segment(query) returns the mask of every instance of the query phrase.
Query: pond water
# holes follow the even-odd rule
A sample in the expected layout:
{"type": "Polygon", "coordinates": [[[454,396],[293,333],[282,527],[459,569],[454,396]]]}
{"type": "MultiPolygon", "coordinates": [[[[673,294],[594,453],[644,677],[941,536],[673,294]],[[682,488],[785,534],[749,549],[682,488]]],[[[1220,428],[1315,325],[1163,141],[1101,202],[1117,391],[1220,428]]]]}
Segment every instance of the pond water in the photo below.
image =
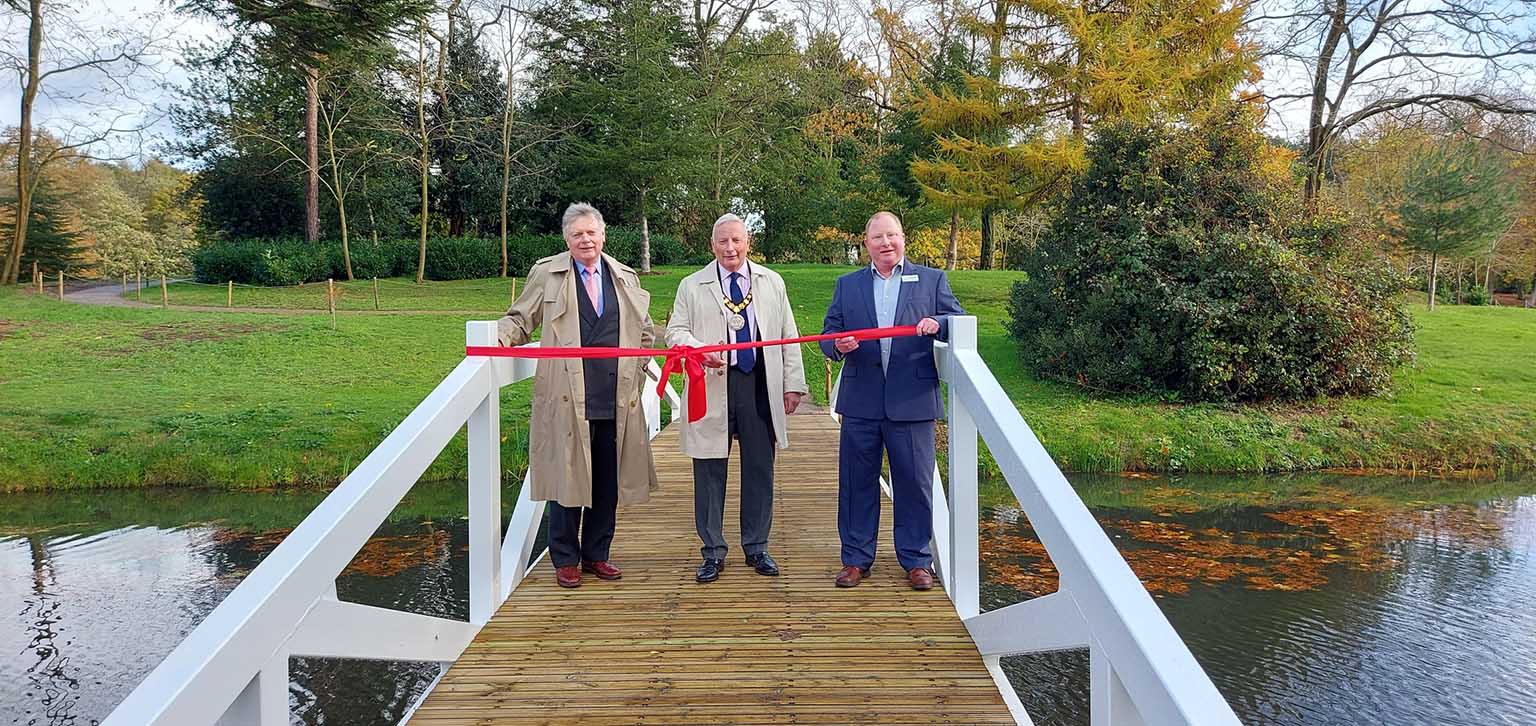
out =
{"type": "MultiPolygon", "coordinates": [[[[1245,724],[1526,724],[1536,708],[1536,509],[1536,481],[1476,482],[1339,477],[1127,479],[1073,474],[1072,480],[1245,724]]],[[[97,723],[233,588],[320,499],[316,494],[177,491],[6,494],[0,527],[0,724],[81,725],[97,723]]],[[[337,582],[344,600],[460,619],[467,617],[466,534],[461,486],[420,485],[337,582]]],[[[393,724],[436,673],[433,665],[294,659],[290,692],[295,724],[393,724]]],[[[983,508],[983,607],[994,608],[1054,591],[1055,573],[1005,489],[988,487],[983,508]]],[[[1088,724],[1085,652],[1009,658],[1004,664],[1037,724],[1088,724]]]]}

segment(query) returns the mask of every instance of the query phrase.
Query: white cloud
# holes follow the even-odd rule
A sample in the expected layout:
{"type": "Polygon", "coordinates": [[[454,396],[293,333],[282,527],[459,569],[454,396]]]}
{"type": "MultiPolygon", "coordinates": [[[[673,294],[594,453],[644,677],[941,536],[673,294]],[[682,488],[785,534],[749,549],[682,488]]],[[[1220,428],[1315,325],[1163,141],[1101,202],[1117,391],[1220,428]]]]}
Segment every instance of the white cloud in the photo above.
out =
{"type": "MultiPolygon", "coordinates": [[[[84,69],[45,78],[34,108],[34,126],[60,136],[78,138],[110,128],[131,129],[145,127],[141,133],[115,135],[110,142],[92,151],[113,156],[156,152],[160,141],[175,135],[164,115],[174,99],[175,89],[186,81],[185,71],[178,65],[183,45],[225,35],[228,31],[204,19],[179,15],[156,3],[130,0],[92,0],[78,6],[45,4],[45,32],[42,65],[43,72],[91,55],[113,54],[119,44],[141,45],[144,38],[151,42],[143,67],[125,77],[120,64],[113,73],[84,69]]],[[[29,25],[26,17],[9,9],[0,27],[6,54],[25,60],[29,25]]],[[[19,125],[21,89],[18,76],[12,75],[0,88],[0,128],[19,125]]]]}

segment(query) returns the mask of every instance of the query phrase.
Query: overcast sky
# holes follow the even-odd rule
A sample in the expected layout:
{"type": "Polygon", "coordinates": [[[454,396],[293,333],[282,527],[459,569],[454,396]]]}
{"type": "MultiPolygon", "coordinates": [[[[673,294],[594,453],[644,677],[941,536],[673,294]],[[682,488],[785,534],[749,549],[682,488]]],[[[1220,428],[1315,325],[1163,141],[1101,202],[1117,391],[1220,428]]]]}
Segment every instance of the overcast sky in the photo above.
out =
{"type": "MultiPolygon", "coordinates": [[[[92,47],[112,47],[123,32],[146,34],[157,40],[148,59],[153,67],[136,73],[123,87],[104,74],[86,69],[47,78],[34,109],[34,126],[61,133],[83,133],[86,128],[135,128],[150,124],[139,140],[121,140],[111,154],[159,153],[162,140],[175,134],[163,114],[173,99],[173,90],[187,79],[178,62],[183,44],[206,40],[226,32],[208,22],[174,14],[167,6],[148,0],[75,0],[65,20],[45,16],[44,70],[66,64],[65,58],[78,58],[92,47]],[[71,26],[79,27],[80,35],[64,33],[71,26]]],[[[8,72],[0,83],[0,128],[19,124],[21,86],[15,72],[8,72]]],[[[25,58],[28,27],[23,17],[6,9],[0,32],[10,55],[25,58]]]]}

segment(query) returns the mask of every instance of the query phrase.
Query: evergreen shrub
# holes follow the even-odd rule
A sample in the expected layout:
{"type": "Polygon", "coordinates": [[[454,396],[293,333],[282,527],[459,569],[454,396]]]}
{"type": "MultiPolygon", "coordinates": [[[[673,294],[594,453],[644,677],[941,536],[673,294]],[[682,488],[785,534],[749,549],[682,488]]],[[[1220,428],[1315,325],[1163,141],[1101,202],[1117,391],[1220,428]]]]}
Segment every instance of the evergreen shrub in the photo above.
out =
{"type": "Polygon", "coordinates": [[[1187,127],[1118,124],[1099,127],[1089,148],[1089,168],[1074,182],[1068,198],[1039,243],[1020,256],[1028,277],[1011,288],[1009,328],[1028,366],[1041,376],[1066,380],[1097,390],[1154,395],[1184,401],[1246,401],[1307,398],[1327,394],[1372,394],[1388,387],[1392,371],[1412,357],[1412,324],[1397,299],[1405,283],[1386,263],[1344,241],[1349,231],[1337,222],[1287,211],[1287,185],[1274,183],[1261,166],[1267,149],[1248,113],[1234,108],[1187,127]]]}
{"type": "MultiPolygon", "coordinates": [[[[244,239],[223,239],[206,242],[193,254],[194,274],[198,282],[221,283],[232,280],[242,284],[277,286],[347,278],[339,240],[325,240],[311,244],[297,237],[244,239]]],[[[459,237],[455,238],[428,238],[425,277],[436,281],[498,277],[501,269],[500,238],[459,237]]],[[[349,246],[354,278],[413,276],[417,267],[419,239],[413,238],[380,239],[377,243],[368,238],[350,239],[349,246]]],[[[509,275],[522,277],[537,260],[567,249],[560,234],[509,234],[507,246],[509,275]]],[[[707,263],[709,256],[690,255],[676,236],[652,232],[652,265],[707,263]]],[[[604,251],[627,265],[639,268],[640,231],[626,227],[609,227],[604,251]]]]}

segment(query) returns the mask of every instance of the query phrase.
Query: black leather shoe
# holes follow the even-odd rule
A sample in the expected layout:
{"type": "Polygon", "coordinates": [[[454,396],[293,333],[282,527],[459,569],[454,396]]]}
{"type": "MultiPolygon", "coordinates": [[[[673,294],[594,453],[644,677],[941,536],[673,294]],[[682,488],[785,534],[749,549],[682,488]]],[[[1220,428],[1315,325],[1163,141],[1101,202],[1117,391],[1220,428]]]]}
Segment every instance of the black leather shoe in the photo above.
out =
{"type": "Polygon", "coordinates": [[[719,559],[705,559],[699,568],[696,573],[696,581],[700,583],[705,583],[712,582],[718,579],[724,568],[725,564],[723,560],[719,559]]]}
{"type": "Polygon", "coordinates": [[[746,556],[746,564],[754,568],[757,574],[767,576],[776,576],[780,574],[778,566],[768,553],[764,553],[750,554],[746,556]]]}

